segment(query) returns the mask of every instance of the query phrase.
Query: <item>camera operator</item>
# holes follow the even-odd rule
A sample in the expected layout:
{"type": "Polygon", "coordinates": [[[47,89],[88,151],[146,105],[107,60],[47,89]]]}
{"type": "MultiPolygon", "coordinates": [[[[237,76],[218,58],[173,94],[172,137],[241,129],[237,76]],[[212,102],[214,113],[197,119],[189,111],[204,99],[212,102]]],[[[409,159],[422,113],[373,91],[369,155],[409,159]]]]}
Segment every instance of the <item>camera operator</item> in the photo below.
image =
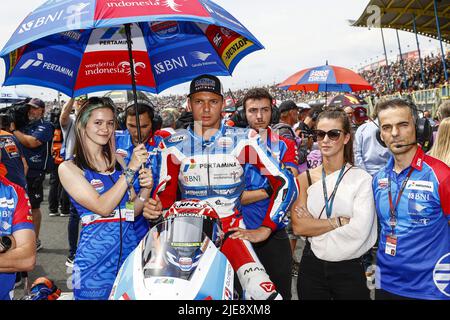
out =
{"type": "Polygon", "coordinates": [[[5,177],[0,177],[0,197],[5,200],[0,203],[0,209],[3,213],[0,217],[0,254],[0,300],[11,300],[13,296],[13,292],[16,276],[15,272],[30,271],[34,268],[36,255],[35,235],[33,229],[33,224],[27,197],[23,188],[10,182],[5,177]]]}
{"type": "Polygon", "coordinates": [[[28,192],[32,209],[33,220],[35,225],[37,251],[42,248],[39,238],[39,234],[41,221],[41,214],[40,205],[43,200],[43,182],[47,171],[51,170],[54,165],[52,158],[51,150],[54,128],[52,124],[43,120],[45,109],[45,103],[38,98],[34,98],[25,104],[29,107],[27,115],[29,122],[24,128],[17,128],[14,122],[10,124],[10,130],[23,146],[24,155],[28,162],[29,169],[27,175],[28,192]]]}

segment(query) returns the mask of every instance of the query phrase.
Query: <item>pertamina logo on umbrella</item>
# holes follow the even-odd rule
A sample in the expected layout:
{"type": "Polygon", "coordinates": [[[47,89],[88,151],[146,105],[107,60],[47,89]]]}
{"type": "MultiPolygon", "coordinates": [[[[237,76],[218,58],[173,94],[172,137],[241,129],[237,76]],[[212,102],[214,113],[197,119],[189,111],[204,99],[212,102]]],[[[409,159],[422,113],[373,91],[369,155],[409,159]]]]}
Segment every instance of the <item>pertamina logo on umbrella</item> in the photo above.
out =
{"type": "Polygon", "coordinates": [[[68,68],[54,63],[46,62],[42,53],[37,53],[36,55],[36,59],[28,59],[20,68],[21,70],[25,70],[31,67],[36,67],[34,68],[40,67],[40,68],[52,71],[63,74],[72,78],[73,78],[74,74],[74,71],[68,68]]]}

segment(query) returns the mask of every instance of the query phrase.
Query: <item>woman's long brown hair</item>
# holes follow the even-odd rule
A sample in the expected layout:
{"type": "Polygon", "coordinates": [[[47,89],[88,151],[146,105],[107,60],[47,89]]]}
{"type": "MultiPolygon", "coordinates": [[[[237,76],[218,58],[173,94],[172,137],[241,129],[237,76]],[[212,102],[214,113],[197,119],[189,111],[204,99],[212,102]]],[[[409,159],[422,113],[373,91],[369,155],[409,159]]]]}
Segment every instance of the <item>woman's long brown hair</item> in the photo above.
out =
{"type": "Polygon", "coordinates": [[[335,119],[340,121],[342,125],[343,130],[345,134],[350,134],[350,139],[344,148],[344,161],[354,166],[353,140],[354,140],[352,127],[349,119],[346,113],[342,109],[338,108],[328,108],[321,112],[318,118],[317,123],[319,123],[321,119],[335,119]]]}
{"type": "MultiPolygon", "coordinates": [[[[74,163],[82,169],[90,169],[95,171],[99,171],[99,169],[95,167],[93,158],[88,151],[85,144],[85,132],[86,126],[94,110],[105,108],[110,109],[113,113],[115,123],[116,121],[115,106],[110,98],[91,97],[81,107],[75,121],[75,128],[74,163]]],[[[107,144],[103,146],[103,153],[104,153],[107,165],[107,171],[113,171],[116,165],[115,144],[114,131],[110,139],[107,144]]]]}

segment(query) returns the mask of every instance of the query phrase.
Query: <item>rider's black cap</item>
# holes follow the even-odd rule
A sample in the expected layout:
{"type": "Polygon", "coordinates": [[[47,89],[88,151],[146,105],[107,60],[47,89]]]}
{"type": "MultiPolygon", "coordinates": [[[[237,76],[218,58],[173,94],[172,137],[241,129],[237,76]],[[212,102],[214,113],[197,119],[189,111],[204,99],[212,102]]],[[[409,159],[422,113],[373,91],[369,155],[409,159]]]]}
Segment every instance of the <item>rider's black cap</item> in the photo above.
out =
{"type": "Polygon", "coordinates": [[[200,92],[211,92],[219,95],[223,97],[223,90],[222,85],[220,81],[217,77],[210,75],[201,75],[192,80],[191,84],[190,85],[190,92],[188,96],[190,96],[193,94],[200,92]]]}

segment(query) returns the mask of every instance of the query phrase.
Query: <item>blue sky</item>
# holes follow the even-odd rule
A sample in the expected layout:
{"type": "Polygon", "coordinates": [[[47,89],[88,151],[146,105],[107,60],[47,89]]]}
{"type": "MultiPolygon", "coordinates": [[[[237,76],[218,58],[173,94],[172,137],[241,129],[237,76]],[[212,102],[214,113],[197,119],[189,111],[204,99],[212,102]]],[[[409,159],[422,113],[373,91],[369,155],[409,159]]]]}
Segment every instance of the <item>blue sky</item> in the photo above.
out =
{"type": "MultiPolygon", "coordinates": [[[[330,64],[352,68],[382,59],[383,51],[380,29],[357,28],[349,26],[348,19],[356,20],[365,8],[369,0],[277,0],[217,0],[215,1],[231,13],[249,29],[267,49],[250,54],[243,59],[236,68],[232,77],[222,77],[224,87],[234,89],[250,86],[278,83],[297,71],[304,68],[325,64],[327,60],[330,64]]],[[[0,6],[0,47],[4,46],[8,39],[26,15],[45,1],[41,0],[20,0],[20,6],[2,0],[0,6]]],[[[56,91],[22,85],[18,90],[50,100],[56,97],[56,91]]],[[[393,58],[399,53],[395,30],[385,30],[385,38],[388,54],[393,58]]],[[[416,46],[414,33],[399,32],[403,52],[415,50],[416,46]]],[[[419,35],[421,47],[425,50],[436,50],[438,42],[419,35]]],[[[188,91],[188,83],[164,91],[163,94],[182,93],[188,91]]],[[[4,78],[3,60],[0,64],[0,84],[4,78]]]]}

